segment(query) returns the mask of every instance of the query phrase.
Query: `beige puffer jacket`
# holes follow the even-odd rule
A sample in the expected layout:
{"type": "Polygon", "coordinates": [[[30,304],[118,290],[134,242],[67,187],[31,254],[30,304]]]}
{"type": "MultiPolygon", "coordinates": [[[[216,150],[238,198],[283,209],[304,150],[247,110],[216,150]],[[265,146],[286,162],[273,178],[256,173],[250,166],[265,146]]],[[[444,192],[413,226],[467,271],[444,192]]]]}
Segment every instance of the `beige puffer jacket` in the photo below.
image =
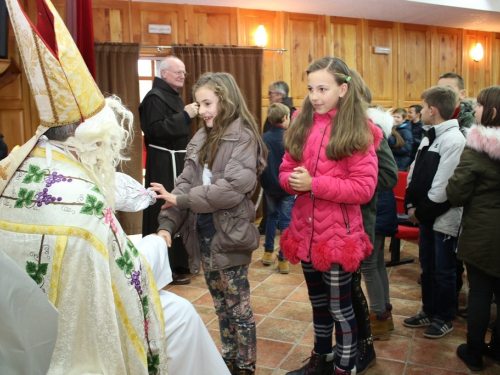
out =
{"type": "Polygon", "coordinates": [[[206,139],[206,130],[202,129],[198,131],[188,145],[183,172],[177,179],[176,186],[172,193],[177,195],[177,207],[169,207],[159,213],[159,230],[166,230],[174,234],[180,234],[188,252],[191,273],[198,274],[200,270],[200,257],[197,221],[198,213],[213,213],[213,219],[216,230],[211,246],[211,254],[210,270],[218,270],[250,263],[252,252],[258,247],[260,236],[254,223],[255,217],[255,210],[251,197],[257,186],[258,144],[253,138],[252,134],[241,125],[241,121],[237,118],[228,128],[223,137],[212,167],[212,184],[204,186],[202,180],[203,167],[199,159],[199,151],[206,139]]]}

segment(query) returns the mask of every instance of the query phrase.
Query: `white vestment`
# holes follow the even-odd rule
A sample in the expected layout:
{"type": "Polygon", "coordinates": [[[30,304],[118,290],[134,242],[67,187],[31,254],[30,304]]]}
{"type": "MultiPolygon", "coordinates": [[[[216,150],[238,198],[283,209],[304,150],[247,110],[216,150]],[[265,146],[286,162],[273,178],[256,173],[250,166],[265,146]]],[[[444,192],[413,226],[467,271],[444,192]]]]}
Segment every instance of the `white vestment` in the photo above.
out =
{"type": "Polygon", "coordinates": [[[169,375],[199,374],[208,375],[230,375],[229,371],[215,345],[203,322],[191,303],[185,299],[170,292],[161,289],[173,280],[168,258],[168,253],[165,239],[155,235],[149,235],[136,242],[135,246],[149,263],[158,286],[165,323],[165,330],[167,346],[168,370],[169,375]]]}

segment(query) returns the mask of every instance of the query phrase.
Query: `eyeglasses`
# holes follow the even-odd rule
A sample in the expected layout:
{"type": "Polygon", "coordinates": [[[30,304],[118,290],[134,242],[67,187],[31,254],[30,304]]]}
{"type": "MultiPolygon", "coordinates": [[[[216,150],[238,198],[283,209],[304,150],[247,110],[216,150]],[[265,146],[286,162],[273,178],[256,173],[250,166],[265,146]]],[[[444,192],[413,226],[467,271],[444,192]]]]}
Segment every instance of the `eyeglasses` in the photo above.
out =
{"type": "Polygon", "coordinates": [[[168,71],[176,75],[181,75],[181,74],[185,76],[186,76],[190,75],[185,71],[180,70],[176,71],[172,71],[167,69],[167,71],[168,71]]]}
{"type": "Polygon", "coordinates": [[[269,91],[268,94],[269,96],[273,95],[278,93],[275,91],[269,91]]]}

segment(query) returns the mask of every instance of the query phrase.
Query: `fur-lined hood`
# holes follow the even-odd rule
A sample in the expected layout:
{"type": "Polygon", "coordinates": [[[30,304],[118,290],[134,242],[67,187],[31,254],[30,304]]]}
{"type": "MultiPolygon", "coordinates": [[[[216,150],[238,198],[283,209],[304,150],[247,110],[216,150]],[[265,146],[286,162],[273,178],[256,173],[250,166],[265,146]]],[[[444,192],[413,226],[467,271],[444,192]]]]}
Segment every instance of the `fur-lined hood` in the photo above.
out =
{"type": "Polygon", "coordinates": [[[371,119],[373,123],[379,126],[383,131],[384,135],[386,139],[390,136],[392,128],[394,124],[394,120],[391,114],[390,114],[384,110],[376,108],[369,108],[367,111],[367,116],[371,119]]]}
{"type": "Polygon", "coordinates": [[[467,147],[471,148],[479,152],[483,152],[489,155],[492,159],[496,160],[500,160],[500,127],[494,127],[479,125],[473,125],[468,129],[467,136],[467,147]]]}

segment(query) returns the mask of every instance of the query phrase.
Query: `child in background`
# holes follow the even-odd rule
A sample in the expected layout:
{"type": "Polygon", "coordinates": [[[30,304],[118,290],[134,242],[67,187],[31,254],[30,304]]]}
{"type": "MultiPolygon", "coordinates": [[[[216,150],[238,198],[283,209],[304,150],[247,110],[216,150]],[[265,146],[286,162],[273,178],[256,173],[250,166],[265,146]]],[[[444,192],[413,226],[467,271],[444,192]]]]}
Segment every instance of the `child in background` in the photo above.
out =
{"type": "MultiPolygon", "coordinates": [[[[261,176],[261,185],[264,191],[268,209],[268,215],[264,247],[264,252],[262,260],[265,266],[272,264],[272,257],[276,232],[278,225],[281,233],[288,228],[291,218],[291,212],[294,201],[294,196],[289,194],[280,187],[279,180],[279,168],[283,158],[285,151],[283,143],[283,135],[290,123],[290,109],[286,106],[280,103],[274,103],[269,107],[267,120],[271,123],[271,128],[262,137],[269,151],[267,162],[267,166],[261,176]]],[[[284,256],[280,248],[278,256],[280,273],[287,274],[290,272],[289,263],[284,256]]]]}
{"type": "Polygon", "coordinates": [[[426,338],[439,338],[453,331],[452,321],[456,312],[456,263],[455,254],[457,239],[462,213],[462,208],[452,208],[445,191],[448,181],[457,165],[465,144],[465,139],[459,129],[458,121],[452,118],[456,104],[456,94],[450,87],[438,86],[422,92],[422,119],[425,124],[426,136],[421,142],[416,160],[412,165],[407,180],[407,187],[405,197],[405,207],[408,213],[408,219],[415,224],[419,222],[419,256],[422,272],[421,276],[422,298],[423,307],[421,312],[404,320],[404,325],[412,328],[427,327],[423,334],[426,338]]]}
{"type": "Polygon", "coordinates": [[[312,307],[315,341],[311,357],[306,365],[290,374],[350,374],[355,365],[357,349],[357,327],[351,301],[351,277],[365,257],[370,254],[372,247],[363,227],[360,205],[369,201],[373,196],[377,181],[377,159],[375,153],[374,139],[381,139],[381,130],[367,120],[366,107],[351,81],[349,69],[341,59],[334,57],[325,57],[311,64],[307,70],[308,90],[301,112],[292,122],[284,137],[286,151],[280,169],[280,184],[288,193],[297,195],[292,212],[292,220],[290,226],[283,234],[280,242],[281,248],[287,259],[294,264],[301,261],[312,307]],[[332,338],[334,325],[337,345],[335,356],[332,350],[332,338]]]}
{"type": "Polygon", "coordinates": [[[404,108],[398,108],[393,112],[394,126],[392,134],[388,141],[393,153],[399,171],[407,171],[410,164],[413,140],[412,132],[410,123],[406,121],[407,113],[404,108]],[[400,142],[402,138],[403,142],[400,142]]]}
{"type": "Polygon", "coordinates": [[[497,299],[500,295],[500,204],[500,86],[491,86],[481,91],[477,98],[478,105],[475,111],[477,125],[472,125],[467,131],[466,147],[452,177],[448,181],[446,189],[447,196],[453,207],[464,207],[462,227],[458,242],[458,259],[465,262],[470,287],[468,301],[467,332],[467,343],[459,346],[457,350],[458,357],[473,371],[479,371],[483,369],[482,355],[484,354],[500,365],[500,316],[497,303],[497,321],[493,329],[491,340],[487,347],[484,341],[490,315],[491,300],[494,294],[497,299]]]}
{"type": "Polygon", "coordinates": [[[408,113],[408,119],[411,125],[413,140],[412,150],[410,164],[413,163],[414,160],[423,135],[423,129],[422,131],[423,124],[421,118],[421,114],[422,106],[418,105],[410,105],[408,113]]]}
{"type": "Polygon", "coordinates": [[[256,188],[258,176],[264,170],[267,150],[260,136],[256,121],[249,111],[238,86],[229,73],[204,73],[193,87],[193,94],[199,106],[199,115],[204,121],[204,127],[197,132],[188,145],[183,172],[177,180],[175,189],[169,194],[160,184],[152,184],[162,199],[167,200],[159,216],[159,235],[165,238],[170,247],[173,234],[180,232],[189,254],[190,268],[193,274],[200,273],[200,262],[203,266],[205,279],[213,299],[219,322],[222,350],[222,355],[231,373],[240,375],[254,374],[256,359],[256,330],[255,321],[250,305],[250,287],[248,279],[248,268],[252,253],[259,245],[260,236],[254,223],[255,211],[251,198],[256,188]]]}

